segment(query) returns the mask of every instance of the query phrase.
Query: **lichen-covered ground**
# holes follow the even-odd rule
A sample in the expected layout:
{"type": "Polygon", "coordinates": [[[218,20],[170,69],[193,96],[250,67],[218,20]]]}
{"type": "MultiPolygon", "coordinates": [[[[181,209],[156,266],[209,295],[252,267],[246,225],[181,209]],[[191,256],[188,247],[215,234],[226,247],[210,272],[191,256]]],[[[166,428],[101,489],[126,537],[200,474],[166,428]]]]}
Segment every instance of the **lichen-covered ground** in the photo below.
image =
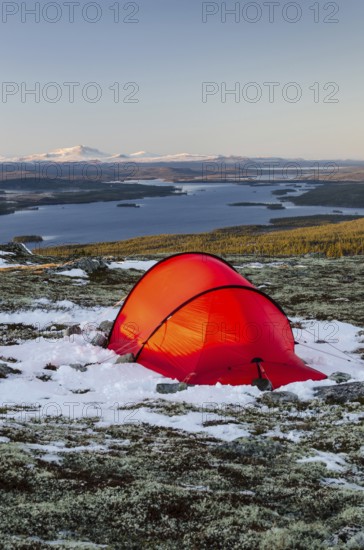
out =
{"type": "MultiPolygon", "coordinates": [[[[156,426],[140,421],[137,414],[128,415],[129,420],[111,425],[102,425],[98,418],[68,419],[60,417],[39,418],[26,408],[1,406],[6,400],[0,375],[0,549],[24,549],[104,548],[111,549],[206,549],[289,550],[290,549],[364,549],[364,397],[349,398],[345,401],[315,397],[301,402],[290,394],[277,399],[265,392],[248,406],[210,404],[209,409],[188,403],[158,398],[148,401],[148,408],[164,415],[177,417],[191,411],[200,414],[204,426],[231,423],[241,425],[249,435],[230,441],[223,441],[205,433],[191,433],[169,427],[156,426]]],[[[314,257],[279,259],[235,257],[228,258],[243,274],[281,303],[290,317],[336,320],[363,326],[364,271],[361,258],[330,260],[314,257]]],[[[38,302],[45,311],[66,300],[84,307],[109,307],[124,295],[142,274],[132,270],[100,270],[90,275],[86,284],[54,273],[53,268],[35,267],[36,262],[52,264],[61,261],[50,258],[33,258],[26,269],[11,269],[0,273],[1,296],[0,313],[1,363],[16,371],[10,375],[16,380],[17,363],[9,355],[7,348],[37,338],[40,330],[27,320],[38,302]],[[3,322],[1,317],[19,311],[24,315],[24,322],[3,322]]],[[[57,339],[65,326],[42,327],[42,337],[57,339]]],[[[357,353],[358,360],[364,353],[364,331],[357,353]]],[[[144,401],[128,405],[132,411],[145,406],[144,401]]],[[[16,261],[24,264],[30,258],[17,256],[16,261]]],[[[51,366],[45,373],[44,384],[52,373],[51,366]]]]}

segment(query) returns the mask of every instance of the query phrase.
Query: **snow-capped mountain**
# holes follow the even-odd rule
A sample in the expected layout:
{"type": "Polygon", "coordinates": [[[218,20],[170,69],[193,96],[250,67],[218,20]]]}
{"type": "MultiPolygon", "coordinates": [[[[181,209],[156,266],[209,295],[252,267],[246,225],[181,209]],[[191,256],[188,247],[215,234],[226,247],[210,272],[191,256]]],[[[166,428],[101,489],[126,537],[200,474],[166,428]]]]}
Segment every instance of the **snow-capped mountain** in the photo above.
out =
{"type": "Polygon", "coordinates": [[[192,154],[188,153],[184,153],[164,155],[160,155],[143,151],[142,151],[128,155],[130,159],[136,160],[139,162],[144,162],[148,163],[153,162],[164,162],[168,163],[173,162],[199,162],[211,160],[215,160],[219,157],[215,155],[212,156],[192,154]]]}
{"type": "Polygon", "coordinates": [[[109,157],[110,155],[97,149],[82,145],[78,145],[70,148],[62,148],[51,151],[51,152],[35,154],[27,156],[20,157],[12,160],[23,162],[49,161],[54,162],[67,162],[82,161],[103,160],[109,157]]]}
{"type": "MultiPolygon", "coordinates": [[[[13,163],[52,162],[64,163],[71,162],[128,163],[129,162],[151,164],[164,163],[168,164],[179,163],[192,163],[213,162],[231,164],[245,162],[256,162],[262,165],[266,162],[283,164],[288,162],[292,162],[296,163],[300,166],[311,166],[314,161],[300,158],[270,157],[247,157],[243,155],[203,155],[187,153],[163,154],[154,153],[143,151],[138,151],[134,153],[121,153],[111,154],[98,149],[83,145],[77,145],[72,147],[56,149],[50,152],[33,154],[27,156],[15,157],[8,157],[0,156],[0,163],[13,162],[13,163]]],[[[322,163],[329,162],[335,162],[342,166],[349,165],[364,165],[364,161],[345,160],[321,159],[322,163]]]]}
{"type": "Polygon", "coordinates": [[[124,162],[128,161],[133,162],[153,163],[194,162],[201,162],[211,160],[216,160],[219,156],[208,156],[184,153],[164,155],[142,151],[129,154],[112,154],[101,151],[97,149],[82,145],[78,145],[73,147],[57,149],[46,153],[39,153],[26,156],[9,158],[4,157],[0,157],[0,162],[88,162],[124,162]]]}
{"type": "Polygon", "coordinates": [[[144,151],[137,151],[139,152],[131,153],[129,156],[129,157],[141,159],[159,158],[161,156],[155,153],[151,153],[144,151]]]}

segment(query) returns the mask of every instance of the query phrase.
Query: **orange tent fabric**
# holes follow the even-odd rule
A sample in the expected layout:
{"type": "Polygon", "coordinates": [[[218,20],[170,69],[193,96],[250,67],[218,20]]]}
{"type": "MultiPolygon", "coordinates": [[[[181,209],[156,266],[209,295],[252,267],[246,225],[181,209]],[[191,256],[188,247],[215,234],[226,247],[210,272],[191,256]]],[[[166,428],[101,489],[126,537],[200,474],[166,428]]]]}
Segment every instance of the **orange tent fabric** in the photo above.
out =
{"type": "Polygon", "coordinates": [[[260,377],[269,379],[274,388],[296,381],[325,379],[325,375],[307,366],[294,352],[294,340],[289,321],[280,306],[245,279],[223,260],[213,255],[198,253],[186,253],[172,256],[158,263],[147,272],[135,286],[121,308],[110,335],[108,347],[120,355],[132,353],[140,364],[165,376],[192,384],[251,384],[253,380],[260,377]]]}

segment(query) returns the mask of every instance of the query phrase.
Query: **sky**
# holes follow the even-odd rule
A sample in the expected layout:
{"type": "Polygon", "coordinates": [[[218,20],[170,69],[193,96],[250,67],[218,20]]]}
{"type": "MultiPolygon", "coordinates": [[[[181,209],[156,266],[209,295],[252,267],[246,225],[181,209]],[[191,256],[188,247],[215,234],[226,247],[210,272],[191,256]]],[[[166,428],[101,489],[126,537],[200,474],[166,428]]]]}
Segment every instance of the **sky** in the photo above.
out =
{"type": "Polygon", "coordinates": [[[164,154],[181,153],[297,157],[317,159],[364,159],[363,143],[364,35],[362,31],[364,4],[363,0],[340,0],[336,2],[305,0],[294,2],[283,1],[201,2],[197,0],[156,0],[79,2],[39,2],[34,14],[36,2],[3,2],[0,25],[1,114],[0,156],[26,155],[82,144],[113,154],[127,154],[142,150],[164,154]]]}

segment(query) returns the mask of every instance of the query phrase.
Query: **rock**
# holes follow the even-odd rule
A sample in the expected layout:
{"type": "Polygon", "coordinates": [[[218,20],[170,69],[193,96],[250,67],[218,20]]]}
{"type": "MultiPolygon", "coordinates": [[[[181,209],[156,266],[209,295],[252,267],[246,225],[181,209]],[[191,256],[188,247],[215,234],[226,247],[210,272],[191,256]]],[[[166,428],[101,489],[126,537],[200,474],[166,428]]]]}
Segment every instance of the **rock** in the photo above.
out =
{"type": "Polygon", "coordinates": [[[271,382],[269,380],[262,378],[257,378],[252,381],[252,386],[254,386],[258,387],[259,390],[264,391],[272,391],[273,389],[271,382]]]}
{"type": "Polygon", "coordinates": [[[44,375],[37,376],[36,378],[43,382],[47,382],[53,379],[52,378],[50,375],[42,374],[44,375]]]}
{"type": "Polygon", "coordinates": [[[1,363],[0,366],[0,379],[4,379],[8,377],[8,375],[14,374],[22,374],[22,371],[18,370],[19,369],[14,369],[10,367],[5,364],[1,363]]]}
{"type": "Polygon", "coordinates": [[[96,336],[92,339],[91,343],[93,346],[97,346],[101,347],[106,348],[108,343],[108,339],[104,334],[100,332],[101,333],[97,333],[96,336]]]}
{"type": "Polygon", "coordinates": [[[50,274],[67,271],[75,269],[79,269],[85,271],[89,275],[90,275],[100,270],[107,270],[108,266],[105,261],[101,258],[83,258],[78,260],[72,261],[65,264],[60,265],[55,268],[50,268],[44,271],[50,274]]]}
{"type": "Polygon", "coordinates": [[[67,265],[62,267],[62,270],[69,269],[80,269],[85,271],[89,275],[101,269],[104,270],[109,268],[106,263],[103,259],[93,258],[83,258],[67,265]]]}
{"type": "Polygon", "coordinates": [[[332,380],[338,383],[339,384],[347,382],[352,378],[349,374],[341,372],[335,372],[328,377],[328,379],[332,380]]]}
{"type": "Polygon", "coordinates": [[[86,366],[81,364],[70,364],[69,367],[79,372],[86,372],[88,370],[86,366]]]}
{"type": "Polygon", "coordinates": [[[116,360],[116,364],[130,363],[134,363],[135,362],[135,358],[133,354],[129,353],[121,356],[116,360]]]}
{"type": "Polygon", "coordinates": [[[178,392],[183,391],[188,389],[188,385],[184,383],[159,383],[161,384],[157,384],[156,389],[157,393],[164,394],[173,394],[178,392]]]}
{"type": "Polygon", "coordinates": [[[17,256],[24,256],[28,257],[34,255],[28,249],[27,247],[22,244],[18,243],[9,243],[5,245],[1,245],[1,250],[15,254],[17,256]]]}
{"type": "Polygon", "coordinates": [[[110,333],[114,323],[111,321],[103,321],[99,326],[99,330],[103,332],[108,335],[110,333]]]}
{"type": "Polygon", "coordinates": [[[266,393],[259,398],[260,402],[268,406],[273,406],[281,404],[291,403],[295,403],[299,402],[299,398],[295,393],[286,391],[278,392],[272,392],[266,393]]]}
{"type": "Polygon", "coordinates": [[[50,364],[47,364],[44,368],[44,370],[53,371],[57,371],[58,369],[58,367],[49,363],[50,364]]]}
{"type": "Polygon", "coordinates": [[[74,335],[78,335],[82,334],[82,330],[80,326],[80,325],[77,324],[69,326],[65,331],[64,334],[67,337],[74,335]]]}
{"type": "Polygon", "coordinates": [[[348,401],[364,401],[364,382],[355,382],[351,383],[347,383],[334,386],[324,387],[314,387],[315,396],[319,398],[324,400],[329,403],[344,403],[348,401]]]}

